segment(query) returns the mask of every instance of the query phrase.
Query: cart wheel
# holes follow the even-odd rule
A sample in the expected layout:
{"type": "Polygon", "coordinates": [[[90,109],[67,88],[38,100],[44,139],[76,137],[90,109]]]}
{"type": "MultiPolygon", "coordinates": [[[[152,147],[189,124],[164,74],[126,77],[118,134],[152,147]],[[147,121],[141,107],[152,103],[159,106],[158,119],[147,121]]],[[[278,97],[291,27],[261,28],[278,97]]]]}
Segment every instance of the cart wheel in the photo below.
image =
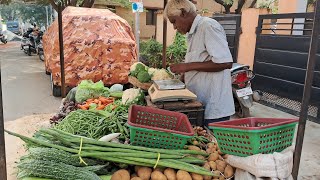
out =
{"type": "Polygon", "coordinates": [[[61,97],[61,87],[56,85],[54,85],[52,75],[51,73],[50,79],[51,85],[52,93],[54,97],[61,97]]]}

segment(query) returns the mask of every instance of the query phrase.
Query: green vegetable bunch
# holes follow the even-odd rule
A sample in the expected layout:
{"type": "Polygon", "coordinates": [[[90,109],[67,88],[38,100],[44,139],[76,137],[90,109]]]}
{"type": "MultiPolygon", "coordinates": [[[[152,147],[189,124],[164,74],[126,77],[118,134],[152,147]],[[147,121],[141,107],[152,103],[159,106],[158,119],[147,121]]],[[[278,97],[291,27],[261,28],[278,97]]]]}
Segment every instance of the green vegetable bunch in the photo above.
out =
{"type": "Polygon", "coordinates": [[[140,62],[136,62],[138,63],[133,64],[130,69],[130,75],[136,77],[139,81],[143,83],[150,82],[151,78],[151,76],[148,72],[148,70],[149,68],[142,63],[140,62]]]}
{"type": "Polygon", "coordinates": [[[87,100],[88,99],[93,99],[97,98],[101,96],[108,97],[109,95],[109,93],[108,88],[105,87],[103,82],[101,80],[95,83],[91,80],[83,80],[78,86],[76,91],[75,98],[76,102],[81,103],[87,100]]]}

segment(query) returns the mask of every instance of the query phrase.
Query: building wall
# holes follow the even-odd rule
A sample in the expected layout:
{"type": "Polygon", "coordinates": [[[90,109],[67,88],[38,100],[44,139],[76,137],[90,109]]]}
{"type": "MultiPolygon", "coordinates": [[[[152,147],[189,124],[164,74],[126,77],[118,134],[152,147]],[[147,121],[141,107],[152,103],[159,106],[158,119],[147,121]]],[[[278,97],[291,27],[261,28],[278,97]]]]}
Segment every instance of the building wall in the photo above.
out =
{"type": "Polygon", "coordinates": [[[142,39],[146,39],[155,38],[156,34],[156,25],[146,25],[146,12],[142,12],[144,13],[140,13],[140,38],[142,39]]]}
{"type": "Polygon", "coordinates": [[[144,7],[158,9],[163,9],[164,5],[164,1],[162,0],[142,0],[144,7]]]}
{"type": "MultiPolygon", "coordinates": [[[[161,43],[163,43],[163,15],[162,13],[158,13],[157,16],[157,21],[156,30],[157,28],[156,36],[156,40],[161,43]]],[[[174,30],[173,26],[168,20],[167,23],[167,46],[171,45],[173,42],[176,32],[176,30],[174,30]]]]}

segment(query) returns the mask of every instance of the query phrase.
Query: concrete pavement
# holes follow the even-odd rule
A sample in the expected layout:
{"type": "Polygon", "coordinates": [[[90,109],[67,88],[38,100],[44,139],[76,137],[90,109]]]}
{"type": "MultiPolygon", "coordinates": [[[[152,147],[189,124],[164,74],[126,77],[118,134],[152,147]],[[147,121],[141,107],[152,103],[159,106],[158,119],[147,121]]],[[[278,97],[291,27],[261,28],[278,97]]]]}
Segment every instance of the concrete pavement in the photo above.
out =
{"type": "Polygon", "coordinates": [[[61,98],[57,98],[52,96],[50,84],[50,77],[44,73],[44,63],[40,61],[38,55],[28,56],[20,50],[20,46],[19,42],[9,42],[7,45],[0,44],[0,52],[2,87],[3,97],[4,115],[5,121],[9,121],[29,115],[37,114],[50,113],[56,112],[60,104],[61,98]]]}

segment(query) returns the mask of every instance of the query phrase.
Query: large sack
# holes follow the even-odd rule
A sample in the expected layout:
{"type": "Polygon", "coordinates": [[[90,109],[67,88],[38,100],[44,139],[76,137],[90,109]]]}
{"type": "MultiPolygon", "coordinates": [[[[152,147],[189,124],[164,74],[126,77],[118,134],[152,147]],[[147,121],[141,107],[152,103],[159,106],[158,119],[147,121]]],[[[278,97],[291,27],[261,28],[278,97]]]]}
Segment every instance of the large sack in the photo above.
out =
{"type": "MultiPolygon", "coordinates": [[[[70,87],[75,87],[83,80],[87,79],[95,82],[102,80],[105,85],[120,84],[124,84],[128,82],[128,75],[130,67],[133,63],[137,61],[136,45],[134,36],[131,28],[127,21],[117,15],[106,9],[71,7],[69,6],[62,12],[64,48],[65,70],[66,85],[70,87]]],[[[57,18],[43,36],[43,44],[45,56],[45,66],[47,71],[52,73],[53,81],[55,85],[59,86],[61,85],[59,42],[58,23],[57,18]]]]}
{"type": "Polygon", "coordinates": [[[247,177],[248,174],[244,173],[241,170],[247,171],[253,175],[258,178],[263,177],[268,177],[278,179],[286,179],[291,177],[291,175],[293,164],[293,157],[294,147],[292,146],[279,153],[275,152],[272,154],[258,154],[251,156],[245,157],[241,157],[230,155],[226,158],[226,162],[232,166],[240,170],[238,174],[239,178],[235,175],[236,180],[245,180],[243,179],[250,180],[250,179],[246,179],[247,177]],[[239,176],[240,173],[243,176],[239,176]]]}

